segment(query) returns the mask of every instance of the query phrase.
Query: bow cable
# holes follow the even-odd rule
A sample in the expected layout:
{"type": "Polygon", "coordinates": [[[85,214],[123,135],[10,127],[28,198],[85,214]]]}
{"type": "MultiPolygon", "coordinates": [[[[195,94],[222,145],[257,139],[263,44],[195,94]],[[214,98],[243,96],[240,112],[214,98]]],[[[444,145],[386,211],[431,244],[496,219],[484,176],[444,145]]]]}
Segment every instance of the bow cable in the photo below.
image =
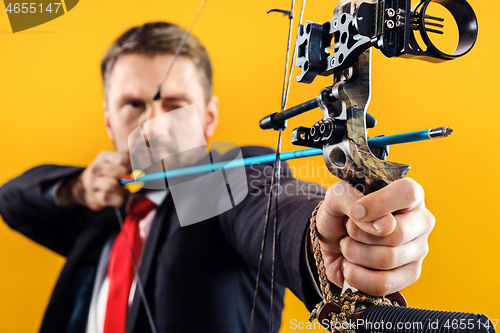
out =
{"type": "MultiPolygon", "coordinates": [[[[278,215],[278,207],[280,187],[281,165],[281,161],[280,157],[282,132],[283,128],[287,126],[285,121],[279,129],[277,146],[276,151],[276,159],[274,164],[266,212],[266,219],[264,224],[260,255],[257,270],[256,284],[252,307],[250,326],[250,333],[253,333],[254,328],[255,310],[258,298],[259,286],[265,247],[265,243],[269,222],[273,196],[275,190],[275,196],[274,205],[275,211],[273,225],[272,263],[271,276],[270,315],[269,328],[269,332],[272,333],[274,325],[274,298],[275,276],[276,252],[277,225],[278,215]]],[[[289,20],[289,27],[284,78],[283,83],[281,106],[281,113],[285,110],[288,98],[295,56],[297,48],[297,41],[295,41],[292,60],[290,63],[290,48],[292,36],[293,22],[295,6],[295,0],[292,0],[291,11],[277,10],[271,10],[267,12],[276,11],[281,12],[288,16],[289,20]]],[[[300,26],[302,19],[306,0],[303,0],[302,5],[299,23],[300,26]]]]}

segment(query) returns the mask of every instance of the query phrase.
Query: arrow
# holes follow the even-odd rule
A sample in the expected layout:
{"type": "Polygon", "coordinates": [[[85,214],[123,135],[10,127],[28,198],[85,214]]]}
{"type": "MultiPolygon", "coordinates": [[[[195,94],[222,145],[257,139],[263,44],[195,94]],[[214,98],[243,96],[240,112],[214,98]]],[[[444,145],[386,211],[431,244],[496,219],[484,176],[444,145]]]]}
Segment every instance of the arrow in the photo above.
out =
{"type": "MultiPolygon", "coordinates": [[[[132,177],[124,177],[120,179],[121,184],[125,185],[137,182],[143,182],[189,175],[201,173],[212,172],[219,169],[228,169],[268,163],[273,163],[276,158],[276,154],[268,154],[257,156],[229,161],[225,161],[209,164],[188,167],[160,172],[153,173],[141,176],[136,179],[132,177]]],[[[384,146],[447,137],[451,135],[453,131],[449,126],[418,131],[379,137],[368,139],[368,144],[370,148],[384,147],[384,146]]],[[[323,154],[323,149],[310,148],[301,150],[286,152],[280,154],[281,161],[321,155],[323,154]]]]}

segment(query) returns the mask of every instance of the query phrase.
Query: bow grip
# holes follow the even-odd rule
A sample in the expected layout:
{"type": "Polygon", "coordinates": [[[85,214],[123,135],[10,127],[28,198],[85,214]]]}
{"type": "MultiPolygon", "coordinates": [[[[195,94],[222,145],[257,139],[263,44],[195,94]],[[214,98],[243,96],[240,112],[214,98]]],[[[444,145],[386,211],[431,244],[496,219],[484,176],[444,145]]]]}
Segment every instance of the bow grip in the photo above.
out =
{"type": "Polygon", "coordinates": [[[364,126],[358,126],[352,123],[364,122],[364,117],[359,116],[363,111],[356,107],[353,107],[358,116],[351,117],[347,122],[347,134],[339,143],[332,145],[327,145],[323,147],[323,153],[325,162],[330,172],[339,178],[347,181],[357,189],[364,194],[370,193],[382,188],[392,182],[405,176],[410,169],[409,165],[385,161],[378,158],[373,154],[368,146],[364,126]],[[360,130],[362,134],[357,132],[356,129],[360,130]]]}

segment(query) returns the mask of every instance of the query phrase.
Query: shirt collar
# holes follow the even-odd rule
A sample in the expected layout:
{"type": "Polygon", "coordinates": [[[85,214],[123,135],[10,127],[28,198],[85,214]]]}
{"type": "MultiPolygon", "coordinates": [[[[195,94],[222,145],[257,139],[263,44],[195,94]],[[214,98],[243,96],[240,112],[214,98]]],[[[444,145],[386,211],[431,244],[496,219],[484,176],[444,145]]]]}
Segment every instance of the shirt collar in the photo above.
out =
{"type": "Polygon", "coordinates": [[[139,192],[133,194],[130,198],[127,204],[127,211],[130,204],[133,200],[135,198],[142,196],[144,196],[150,200],[158,207],[160,206],[165,199],[169,192],[169,191],[170,190],[167,189],[163,190],[143,190],[139,192]]]}

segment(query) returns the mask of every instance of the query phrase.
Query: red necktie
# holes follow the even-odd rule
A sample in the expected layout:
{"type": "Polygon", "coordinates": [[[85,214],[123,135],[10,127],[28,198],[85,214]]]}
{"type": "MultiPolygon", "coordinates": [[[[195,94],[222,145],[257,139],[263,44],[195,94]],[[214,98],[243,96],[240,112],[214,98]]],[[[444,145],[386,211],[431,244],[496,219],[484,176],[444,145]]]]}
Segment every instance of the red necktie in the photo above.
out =
{"type": "Polygon", "coordinates": [[[156,205],[146,197],[142,196],[134,199],[129,206],[129,211],[124,221],[122,230],[115,239],[111,250],[108,270],[109,288],[104,325],[103,333],[124,333],[126,324],[129,297],[132,284],[135,276],[135,272],[131,257],[131,251],[138,266],[143,246],[143,241],[140,235],[139,222],[146,217],[156,205]]]}

